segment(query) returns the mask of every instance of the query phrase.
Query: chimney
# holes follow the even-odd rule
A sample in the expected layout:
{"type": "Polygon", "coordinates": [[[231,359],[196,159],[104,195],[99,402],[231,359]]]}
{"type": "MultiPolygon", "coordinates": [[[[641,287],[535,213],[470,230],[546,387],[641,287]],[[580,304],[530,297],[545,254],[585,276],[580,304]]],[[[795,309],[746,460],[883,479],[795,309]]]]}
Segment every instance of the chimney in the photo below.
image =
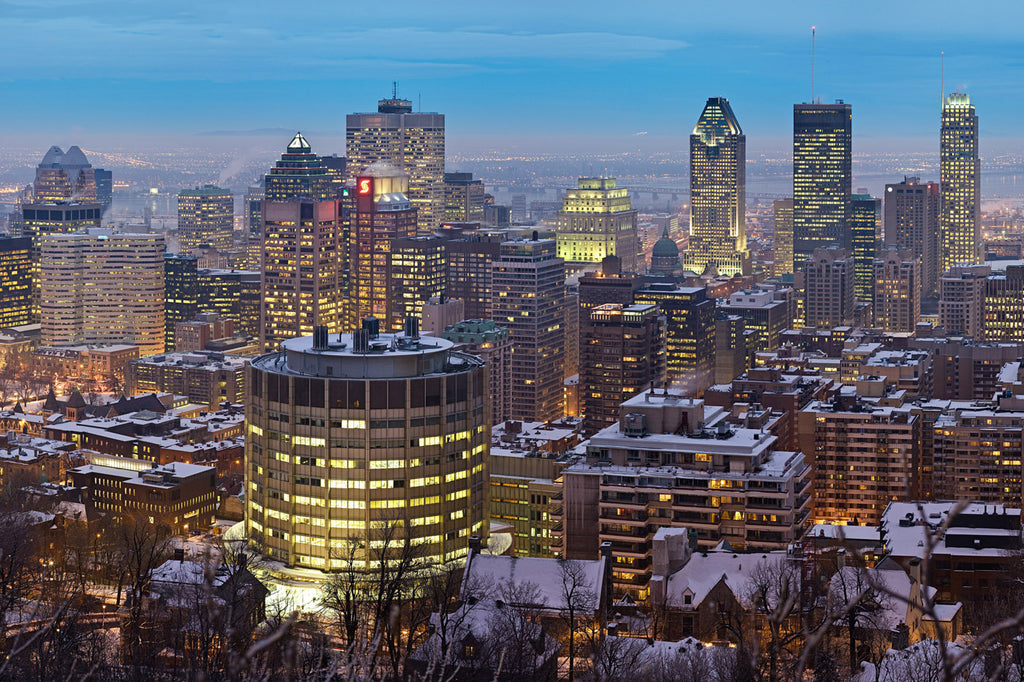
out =
{"type": "Polygon", "coordinates": [[[183,562],[185,559],[184,552],[184,548],[180,547],[174,548],[173,555],[173,559],[176,561],[183,562]]]}

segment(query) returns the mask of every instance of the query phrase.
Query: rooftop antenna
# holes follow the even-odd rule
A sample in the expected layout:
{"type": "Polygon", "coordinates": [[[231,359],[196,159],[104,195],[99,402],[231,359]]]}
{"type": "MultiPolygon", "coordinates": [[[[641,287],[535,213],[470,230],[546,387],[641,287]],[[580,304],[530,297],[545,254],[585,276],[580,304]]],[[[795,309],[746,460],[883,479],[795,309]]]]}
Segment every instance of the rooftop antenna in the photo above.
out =
{"type": "Polygon", "coordinates": [[[943,107],[944,97],[944,50],[940,52],[940,112],[943,107]]]}
{"type": "Polygon", "coordinates": [[[812,93],[811,104],[815,103],[815,40],[816,26],[811,26],[812,36],[812,43],[811,78],[812,93]]]}
{"type": "Polygon", "coordinates": [[[417,110],[422,113],[422,98],[421,93],[418,93],[418,101],[417,110]]]}

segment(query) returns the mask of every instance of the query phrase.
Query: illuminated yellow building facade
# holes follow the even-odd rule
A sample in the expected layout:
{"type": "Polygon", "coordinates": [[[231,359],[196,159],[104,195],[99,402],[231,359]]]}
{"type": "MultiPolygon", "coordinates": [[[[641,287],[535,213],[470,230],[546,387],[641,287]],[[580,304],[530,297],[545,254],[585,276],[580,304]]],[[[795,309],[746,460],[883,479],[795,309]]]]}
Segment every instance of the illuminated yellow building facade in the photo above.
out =
{"type": "MultiPolygon", "coordinates": [[[[385,162],[372,165],[356,179],[356,186],[348,199],[350,207],[348,213],[350,228],[348,291],[347,328],[355,328],[364,317],[374,316],[384,324],[385,332],[400,328],[405,311],[395,295],[397,288],[392,269],[396,242],[414,237],[417,229],[417,211],[405,194],[408,188],[408,177],[403,173],[385,162]]],[[[404,257],[399,260],[412,266],[417,259],[404,257]]]]}
{"type": "Polygon", "coordinates": [[[137,345],[144,356],[164,352],[164,259],[165,243],[163,235],[147,234],[115,234],[109,228],[90,228],[85,234],[53,234],[40,237],[41,263],[40,270],[42,344],[46,346],[103,343],[127,343],[137,345]]]}
{"type": "Polygon", "coordinates": [[[396,167],[408,176],[407,196],[418,213],[419,232],[432,232],[445,220],[445,116],[437,113],[413,113],[411,101],[395,97],[378,101],[378,113],[355,113],[347,116],[346,136],[347,178],[352,179],[364,174],[367,168],[376,162],[385,162],[396,167]]]}
{"type": "Polygon", "coordinates": [[[311,334],[314,326],[323,326],[333,333],[340,332],[341,282],[339,207],[337,200],[317,201],[309,199],[293,199],[289,201],[267,201],[262,202],[263,237],[261,281],[262,295],[260,337],[262,347],[268,350],[276,348],[282,340],[311,334]]]}
{"type": "Polygon", "coordinates": [[[777,277],[794,272],[793,203],[792,198],[773,201],[774,234],[773,243],[773,262],[771,275],[777,277]]]}
{"type": "Polygon", "coordinates": [[[794,255],[798,264],[813,255],[815,248],[838,244],[842,248],[850,248],[849,222],[851,211],[852,179],[852,107],[840,101],[834,104],[794,104],[793,163],[793,189],[794,255]]]}
{"type": "Polygon", "coordinates": [[[402,335],[378,334],[370,325],[351,334],[330,337],[321,329],[313,336],[284,341],[282,350],[255,358],[250,365],[246,406],[246,532],[267,557],[290,565],[326,570],[347,568],[350,557],[358,568],[376,569],[386,528],[394,531],[392,547],[401,548],[407,539],[425,561],[443,563],[465,559],[471,535],[486,537],[488,512],[487,469],[490,432],[487,368],[481,359],[454,351],[452,341],[418,335],[415,326],[402,335]]]}
{"type": "Polygon", "coordinates": [[[944,272],[956,265],[979,264],[983,262],[980,233],[981,177],[978,147],[978,118],[967,94],[953,93],[944,99],[941,122],[940,143],[940,209],[939,232],[940,272],[944,272]]]}
{"type": "Polygon", "coordinates": [[[0,328],[30,324],[32,320],[33,265],[31,255],[31,240],[26,238],[0,237],[0,328]]]}
{"type": "Polygon", "coordinates": [[[622,272],[637,272],[637,212],[633,210],[628,192],[625,188],[619,188],[614,178],[585,177],[579,179],[577,188],[568,190],[563,200],[563,206],[557,217],[556,240],[556,255],[565,261],[566,269],[569,274],[587,269],[596,269],[607,255],[614,255],[620,258],[622,272]]]}
{"type": "Polygon", "coordinates": [[[230,190],[222,189],[214,185],[206,185],[195,189],[183,190],[178,194],[178,235],[182,253],[187,253],[201,245],[208,245],[219,250],[226,250],[232,247],[234,214],[234,198],[230,190]]]}
{"type": "Polygon", "coordinates": [[[709,98],[690,138],[690,231],[689,246],[684,259],[684,268],[699,274],[711,269],[721,275],[750,274],[750,264],[745,232],[745,136],[726,98],[709,98]]]}

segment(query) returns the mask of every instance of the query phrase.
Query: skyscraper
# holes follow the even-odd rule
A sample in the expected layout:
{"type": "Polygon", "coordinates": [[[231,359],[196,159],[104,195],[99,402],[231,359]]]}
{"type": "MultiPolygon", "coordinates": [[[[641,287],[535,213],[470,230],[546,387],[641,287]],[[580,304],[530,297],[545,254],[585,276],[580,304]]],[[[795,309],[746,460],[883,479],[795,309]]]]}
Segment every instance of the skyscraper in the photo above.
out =
{"type": "Polygon", "coordinates": [[[178,235],[182,253],[187,253],[201,245],[208,245],[219,250],[226,250],[232,247],[234,216],[234,198],[231,191],[210,184],[192,189],[187,189],[179,192],[177,204],[178,216],[178,235]]]}
{"type": "Polygon", "coordinates": [[[656,305],[646,304],[635,305],[603,304],[586,311],[581,326],[580,363],[580,389],[585,433],[592,434],[618,421],[620,404],[654,384],[661,385],[665,377],[665,318],[656,305]]]}
{"type": "Polygon", "coordinates": [[[288,201],[265,200],[262,204],[264,231],[261,277],[263,297],[261,312],[260,338],[263,349],[272,350],[283,340],[311,334],[314,326],[323,326],[333,333],[341,331],[339,316],[341,293],[340,232],[338,202],[333,200],[292,199],[288,201]]]}
{"type": "Polygon", "coordinates": [[[794,272],[793,198],[773,201],[774,234],[773,241],[773,257],[772,276],[777,277],[794,272]]]}
{"type": "Polygon", "coordinates": [[[97,189],[95,171],[77,144],[64,153],[58,145],[50,148],[37,168],[33,185],[34,199],[36,203],[80,202],[97,202],[97,189]]]}
{"type": "Polygon", "coordinates": [[[979,148],[978,118],[967,94],[954,92],[944,99],[941,120],[940,145],[940,219],[939,224],[940,268],[943,273],[956,265],[980,264],[982,260],[982,246],[980,237],[981,179],[979,148]]]}
{"type": "Polygon", "coordinates": [[[375,316],[387,331],[397,331],[402,325],[403,315],[395,296],[396,288],[392,270],[395,245],[398,240],[408,239],[416,234],[417,210],[406,196],[408,177],[394,166],[382,162],[371,165],[356,181],[355,191],[349,198],[350,243],[349,248],[349,288],[348,327],[353,328],[366,316],[375,316]]]}
{"type": "Polygon", "coordinates": [[[90,228],[86,234],[52,234],[41,237],[41,311],[42,341],[44,345],[62,345],[86,343],[131,343],[137,345],[143,355],[159,353],[164,350],[164,236],[151,234],[115,234],[108,228],[90,228]]]}
{"type": "Polygon", "coordinates": [[[901,183],[887,184],[884,199],[884,245],[910,251],[921,260],[924,297],[936,293],[938,280],[942,274],[939,270],[938,240],[939,224],[939,185],[935,183],[921,183],[919,177],[908,177],[901,183]]]}
{"type": "Polygon", "coordinates": [[[492,276],[491,264],[500,254],[501,242],[505,240],[505,235],[499,232],[491,233],[472,232],[451,234],[451,230],[443,230],[439,233],[446,236],[447,278],[447,294],[449,298],[459,298],[465,303],[465,319],[486,319],[490,317],[492,296],[491,284],[492,276]]]}
{"type": "Polygon", "coordinates": [[[563,368],[565,344],[565,268],[562,259],[556,257],[555,241],[550,239],[509,241],[502,244],[499,257],[492,262],[492,319],[498,324],[509,329],[513,348],[511,367],[511,418],[527,421],[547,421],[560,418],[564,415],[563,368]]]}
{"type": "Polygon", "coordinates": [[[850,248],[849,222],[851,209],[850,201],[852,193],[852,107],[840,101],[834,104],[794,104],[793,161],[793,198],[794,253],[797,263],[812,255],[816,247],[826,247],[836,243],[843,248],[850,248]]]}
{"type": "Polygon", "coordinates": [[[941,276],[939,280],[939,323],[949,335],[963,335],[978,339],[982,338],[984,326],[984,309],[987,281],[992,272],[990,266],[984,265],[955,266],[941,276]]]}
{"type": "Polygon", "coordinates": [[[0,328],[29,324],[32,320],[32,302],[33,270],[31,240],[27,238],[5,237],[0,236],[0,328]]]}
{"type": "MultiPolygon", "coordinates": [[[[872,197],[868,194],[854,194],[851,200],[850,234],[851,248],[854,260],[854,293],[859,302],[871,303],[874,297],[873,276],[881,217],[881,200],[872,197]]],[[[920,278],[915,285],[920,286],[920,278]]]]}
{"type": "Polygon", "coordinates": [[[398,98],[394,92],[392,98],[378,101],[378,113],[356,113],[347,115],[346,137],[347,177],[351,179],[363,174],[372,163],[382,161],[395,166],[409,177],[407,196],[418,211],[418,224],[420,232],[428,232],[437,228],[445,218],[444,178],[445,162],[445,115],[436,113],[412,113],[412,101],[398,98]]]}
{"type": "Polygon", "coordinates": [[[855,304],[854,285],[854,260],[846,250],[832,247],[816,249],[811,258],[807,259],[804,266],[805,288],[805,318],[807,326],[827,329],[837,326],[852,324],[855,304]]]}
{"type": "Polygon", "coordinates": [[[335,195],[332,179],[325,164],[312,150],[311,146],[301,133],[297,132],[276,164],[269,170],[264,179],[264,198],[268,201],[285,201],[296,198],[319,200],[332,199],[335,195]]]}
{"type": "Polygon", "coordinates": [[[619,257],[623,271],[637,272],[637,212],[633,210],[628,192],[625,188],[618,188],[615,178],[579,177],[577,188],[567,190],[557,217],[556,240],[558,257],[565,261],[567,272],[574,273],[586,269],[594,269],[607,255],[615,255],[619,257]]]}
{"type": "Polygon", "coordinates": [[[471,173],[444,173],[445,208],[443,217],[445,221],[456,222],[482,222],[484,218],[485,190],[483,182],[479,179],[474,180],[471,173]]]}
{"type": "Polygon", "coordinates": [[[715,301],[709,298],[705,287],[682,287],[672,283],[655,282],[635,293],[636,304],[657,304],[666,318],[666,382],[690,396],[702,394],[713,383],[715,364],[715,301]]]}
{"type": "Polygon", "coordinates": [[[177,323],[190,321],[200,312],[199,297],[198,258],[191,256],[166,254],[164,261],[164,298],[165,320],[165,347],[169,350],[176,348],[175,327],[177,323]]]}
{"type": "Polygon", "coordinates": [[[423,305],[433,298],[445,294],[447,272],[445,240],[438,235],[427,235],[394,240],[392,245],[389,283],[390,287],[389,297],[395,318],[390,325],[395,330],[402,328],[402,321],[410,317],[422,318],[423,305]]]}
{"type": "Polygon", "coordinates": [[[689,248],[686,253],[684,267],[701,274],[710,266],[722,275],[750,274],[749,253],[746,248],[745,217],[745,137],[727,99],[719,97],[709,98],[690,138],[690,231],[689,248]]]}
{"type": "Polygon", "coordinates": [[[875,326],[890,332],[914,332],[921,316],[922,285],[921,280],[921,260],[912,252],[889,248],[874,260],[873,271],[874,305],[873,307],[875,326]]]}

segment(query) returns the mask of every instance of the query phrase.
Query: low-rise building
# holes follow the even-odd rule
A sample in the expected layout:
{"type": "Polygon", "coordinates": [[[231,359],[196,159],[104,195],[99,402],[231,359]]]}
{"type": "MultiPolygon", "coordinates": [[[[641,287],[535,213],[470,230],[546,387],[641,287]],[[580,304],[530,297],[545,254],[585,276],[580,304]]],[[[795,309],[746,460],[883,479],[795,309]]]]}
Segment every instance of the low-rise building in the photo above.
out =
{"type": "Polygon", "coordinates": [[[250,362],[248,358],[207,351],[184,353],[169,353],[141,358],[130,363],[127,368],[126,387],[129,392],[166,391],[188,396],[190,401],[207,405],[215,411],[223,402],[236,403],[243,402],[245,397],[245,367],[250,362]]]}
{"type": "Polygon", "coordinates": [[[1010,571],[1018,564],[1022,545],[1022,509],[976,503],[924,502],[909,501],[889,503],[881,518],[881,530],[884,552],[914,575],[927,560],[930,585],[938,590],[938,599],[965,602],[991,601],[999,594],[994,588],[1011,577],[1010,571]],[[925,548],[931,544],[930,556],[925,557],[925,548]]]}
{"type": "Polygon", "coordinates": [[[154,465],[150,468],[140,471],[89,464],[69,470],[68,474],[76,487],[85,488],[85,502],[90,518],[96,512],[105,513],[117,518],[142,517],[152,523],[165,524],[173,534],[186,535],[191,531],[209,528],[213,524],[216,507],[216,471],[210,467],[176,462],[164,465],[154,465]]]}
{"type": "Polygon", "coordinates": [[[112,345],[84,345],[53,347],[40,347],[31,352],[35,375],[69,381],[85,381],[108,382],[113,378],[119,383],[124,381],[127,366],[130,361],[139,357],[139,346],[127,344],[114,344],[112,345]]]}

